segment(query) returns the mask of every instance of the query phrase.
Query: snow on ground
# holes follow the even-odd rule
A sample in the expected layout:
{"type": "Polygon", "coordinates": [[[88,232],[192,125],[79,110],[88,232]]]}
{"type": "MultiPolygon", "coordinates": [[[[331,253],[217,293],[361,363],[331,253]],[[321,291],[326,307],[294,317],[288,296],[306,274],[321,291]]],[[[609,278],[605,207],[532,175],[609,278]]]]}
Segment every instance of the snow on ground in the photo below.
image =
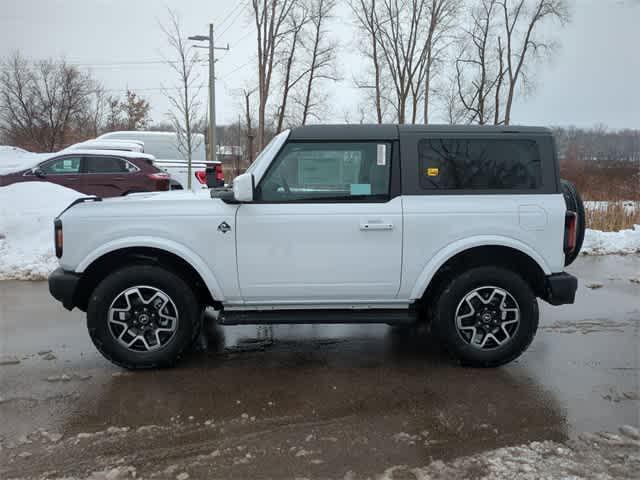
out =
{"type": "Polygon", "coordinates": [[[3,145],[0,145],[0,158],[3,156],[14,156],[17,154],[22,154],[29,153],[28,151],[19,147],[3,145]]]}
{"type": "Polygon", "coordinates": [[[35,167],[39,163],[53,154],[31,153],[15,147],[5,147],[0,149],[0,175],[17,172],[35,167]]]}
{"type": "Polygon", "coordinates": [[[640,225],[634,225],[633,229],[628,229],[615,232],[606,232],[595,230],[587,229],[585,233],[585,237],[581,253],[587,255],[618,254],[627,254],[640,253],[640,225]]]}
{"type": "Polygon", "coordinates": [[[585,201],[584,204],[585,209],[593,211],[600,210],[604,211],[608,209],[609,204],[622,204],[623,207],[626,214],[630,215],[634,213],[640,206],[640,202],[627,200],[623,201],[614,202],[604,201],[585,201]]]}
{"type": "Polygon", "coordinates": [[[0,279],[22,279],[29,280],[44,279],[58,265],[54,254],[53,235],[53,219],[75,199],[84,195],[76,191],[47,182],[22,182],[0,188],[0,279]]]}
{"type": "Polygon", "coordinates": [[[590,480],[637,479],[640,468],[640,433],[636,427],[625,426],[620,428],[620,434],[608,433],[585,433],[565,443],[559,443],[550,441],[534,442],[525,445],[501,448],[445,462],[437,460],[422,468],[409,468],[405,466],[390,467],[378,479],[389,480],[397,478],[414,478],[420,480],[461,480],[470,478],[488,480],[536,480],[543,479],[590,480]]]}
{"type": "MultiPolygon", "coordinates": [[[[626,425],[619,428],[619,432],[584,433],[564,441],[536,441],[521,445],[504,447],[446,460],[434,460],[422,467],[398,465],[387,468],[382,474],[373,476],[378,480],[416,479],[425,480],[637,480],[640,469],[640,432],[637,427],[626,425]]],[[[111,455],[97,457],[94,462],[72,467],[63,463],[59,468],[63,470],[86,470],[84,474],[60,476],[48,459],[48,473],[20,478],[47,478],[61,480],[126,480],[138,478],[152,478],[186,480],[190,478],[210,478],[202,472],[209,472],[212,466],[225,460],[220,453],[236,450],[230,448],[213,450],[210,454],[192,454],[174,455],[169,464],[145,455],[145,449],[136,448],[142,436],[150,435],[149,444],[153,441],[155,435],[167,435],[164,427],[152,425],[132,429],[128,427],[113,427],[94,433],[82,433],[69,437],[55,436],[43,430],[23,437],[21,442],[8,448],[10,462],[38,456],[38,445],[44,442],[51,457],[70,448],[77,449],[80,442],[86,449],[94,445],[107,445],[116,437],[120,445],[131,445],[130,451],[140,451],[119,459],[111,455]]],[[[294,478],[339,478],[346,480],[373,478],[350,469],[342,476],[313,475],[310,468],[308,474],[294,478]]],[[[257,457],[249,452],[235,459],[234,465],[246,464],[257,457]]],[[[342,463],[327,467],[328,470],[340,471],[349,466],[342,463]]],[[[246,470],[238,470],[234,477],[247,477],[246,470]]],[[[284,467],[282,477],[287,478],[284,467]]]]}

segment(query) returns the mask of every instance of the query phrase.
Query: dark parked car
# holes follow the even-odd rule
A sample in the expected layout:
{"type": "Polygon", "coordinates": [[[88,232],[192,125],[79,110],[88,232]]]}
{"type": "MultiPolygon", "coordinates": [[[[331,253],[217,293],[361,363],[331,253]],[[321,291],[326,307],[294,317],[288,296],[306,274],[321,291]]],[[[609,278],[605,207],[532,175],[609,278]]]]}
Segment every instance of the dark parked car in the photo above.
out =
{"type": "Polygon", "coordinates": [[[76,190],[82,193],[104,197],[113,197],[135,192],[159,191],[170,190],[170,176],[152,164],[153,156],[136,152],[94,151],[73,150],[49,155],[33,155],[19,159],[12,170],[0,164],[0,186],[26,181],[47,181],[76,190]]]}

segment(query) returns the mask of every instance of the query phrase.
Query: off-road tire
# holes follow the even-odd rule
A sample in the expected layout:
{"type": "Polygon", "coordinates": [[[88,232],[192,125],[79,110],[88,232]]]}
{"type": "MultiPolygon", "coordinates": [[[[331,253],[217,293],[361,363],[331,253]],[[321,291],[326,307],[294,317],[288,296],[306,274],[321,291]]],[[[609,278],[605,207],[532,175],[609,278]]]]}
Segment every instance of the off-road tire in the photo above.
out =
{"type": "Polygon", "coordinates": [[[573,183],[565,179],[561,179],[561,187],[567,209],[569,211],[575,212],[577,216],[576,221],[576,245],[573,251],[565,255],[565,266],[567,266],[574,262],[580,252],[584,239],[586,227],[586,219],[585,215],[584,204],[580,194],[573,183]]]}
{"type": "Polygon", "coordinates": [[[502,267],[480,266],[464,272],[450,279],[440,291],[434,304],[432,329],[437,338],[453,356],[466,366],[479,367],[496,367],[511,362],[522,354],[532,342],[538,327],[539,314],[537,300],[529,284],[518,274],[502,267]],[[520,309],[520,322],[517,329],[511,339],[503,345],[491,350],[482,350],[466,342],[459,333],[456,324],[456,309],[464,297],[475,289],[484,286],[493,286],[507,291],[517,302],[520,309]]]}
{"type": "Polygon", "coordinates": [[[139,264],[122,268],[108,275],[95,289],[89,299],[87,313],[87,325],[90,337],[100,353],[112,363],[127,369],[144,369],[168,367],[173,366],[193,343],[201,328],[202,310],[193,291],[181,277],[166,269],[155,265],[139,264]],[[169,342],[159,350],[143,352],[135,352],[120,344],[109,330],[107,318],[109,308],[116,297],[127,288],[140,285],[144,285],[158,288],[167,294],[175,304],[179,313],[177,329],[169,342]]]}

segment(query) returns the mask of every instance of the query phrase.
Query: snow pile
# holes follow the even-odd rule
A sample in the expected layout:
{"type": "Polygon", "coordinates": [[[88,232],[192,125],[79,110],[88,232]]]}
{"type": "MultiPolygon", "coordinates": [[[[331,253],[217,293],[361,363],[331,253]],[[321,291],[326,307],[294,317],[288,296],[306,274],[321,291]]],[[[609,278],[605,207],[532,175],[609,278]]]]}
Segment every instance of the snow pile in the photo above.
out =
{"type": "Polygon", "coordinates": [[[57,267],[57,260],[54,255],[53,234],[53,219],[75,199],[84,195],[76,191],[47,182],[22,182],[0,188],[0,279],[15,279],[34,280],[46,278],[49,273],[57,267]]]}
{"type": "Polygon", "coordinates": [[[18,172],[34,167],[51,156],[51,153],[44,154],[28,152],[14,147],[6,148],[0,150],[0,175],[18,172]]]}
{"type": "Polygon", "coordinates": [[[17,154],[22,154],[29,153],[28,151],[19,147],[3,145],[0,145],[0,159],[4,156],[13,156],[17,154]]]}
{"type": "Polygon", "coordinates": [[[640,433],[636,427],[625,426],[620,429],[620,434],[608,433],[585,433],[563,444],[551,441],[533,442],[525,445],[502,448],[460,458],[447,462],[437,460],[422,468],[411,468],[404,466],[389,467],[378,479],[389,480],[397,478],[414,478],[420,480],[463,480],[471,478],[486,480],[526,480],[553,479],[590,480],[637,479],[640,468],[640,433]]]}
{"type": "Polygon", "coordinates": [[[595,230],[587,229],[585,233],[585,237],[581,253],[587,255],[618,254],[627,254],[640,253],[640,225],[635,225],[632,229],[628,229],[615,232],[606,232],[595,230]]]}

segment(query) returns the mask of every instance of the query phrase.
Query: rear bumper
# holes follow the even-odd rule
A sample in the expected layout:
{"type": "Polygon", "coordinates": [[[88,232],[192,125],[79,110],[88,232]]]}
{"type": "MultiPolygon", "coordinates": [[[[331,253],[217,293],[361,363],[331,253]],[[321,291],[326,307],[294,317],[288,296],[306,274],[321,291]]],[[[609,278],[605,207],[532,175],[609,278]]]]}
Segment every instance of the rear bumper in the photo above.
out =
{"type": "Polygon", "coordinates": [[[75,307],[74,299],[78,284],[81,278],[80,274],[66,271],[61,268],[59,268],[50,274],[48,278],[49,290],[52,296],[63,304],[66,309],[71,310],[75,307]]]}
{"type": "Polygon", "coordinates": [[[575,296],[578,284],[578,279],[574,276],[565,272],[545,276],[545,294],[544,300],[553,305],[574,304],[575,296]]]}

